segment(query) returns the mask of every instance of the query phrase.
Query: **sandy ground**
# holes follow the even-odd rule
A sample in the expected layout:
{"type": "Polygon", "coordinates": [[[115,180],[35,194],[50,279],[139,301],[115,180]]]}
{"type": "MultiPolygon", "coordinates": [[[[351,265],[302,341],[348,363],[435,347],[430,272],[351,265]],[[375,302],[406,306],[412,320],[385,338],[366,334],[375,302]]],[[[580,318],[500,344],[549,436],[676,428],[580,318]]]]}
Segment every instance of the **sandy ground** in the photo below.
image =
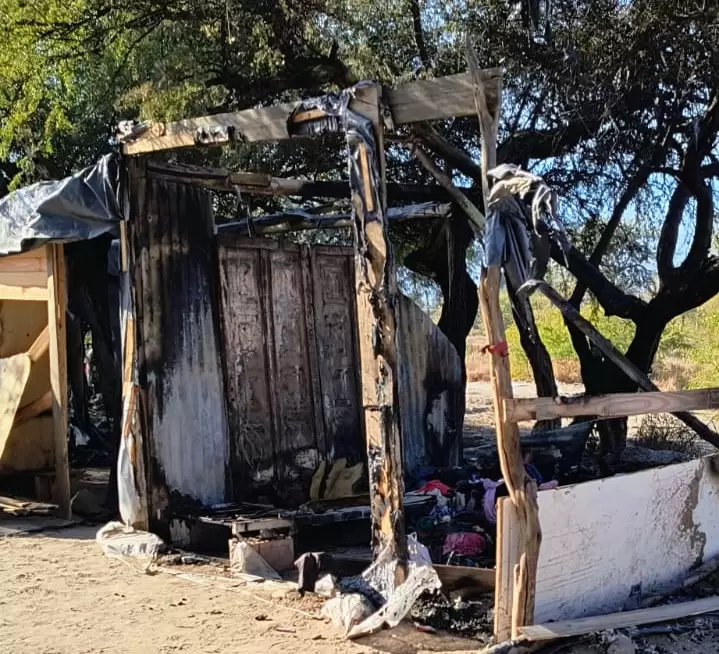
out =
{"type": "MultiPolygon", "coordinates": [[[[320,603],[314,598],[301,599],[277,588],[264,591],[239,585],[227,590],[228,581],[216,582],[205,576],[208,585],[200,585],[166,572],[146,576],[121,561],[105,557],[93,538],[97,528],[85,526],[30,535],[0,538],[0,653],[24,654],[159,653],[181,652],[190,654],[290,652],[313,654],[359,654],[367,652],[387,652],[391,654],[419,654],[423,652],[477,652],[481,647],[471,641],[423,634],[408,624],[357,643],[348,642],[332,624],[298,613],[297,609],[318,615],[320,603]]],[[[468,423],[470,440],[493,438],[492,411],[488,385],[480,382],[468,386],[468,423]]],[[[677,641],[661,635],[650,643],[659,649],[638,648],[638,652],[686,653],[719,652],[712,624],[708,629],[709,636],[696,643],[683,636],[677,641]]],[[[559,651],[587,654],[606,653],[606,646],[566,645],[559,651]]],[[[529,397],[535,394],[530,384],[516,384],[515,395],[529,397]]],[[[197,575],[217,574],[203,565],[191,572],[197,575]]],[[[561,392],[567,394],[578,392],[580,388],[564,387],[561,392]]],[[[186,565],[172,568],[177,573],[188,571],[186,565]]]]}
{"type": "MultiPolygon", "coordinates": [[[[163,572],[150,576],[144,575],[120,561],[105,557],[94,540],[95,527],[76,527],[42,534],[0,538],[0,651],[15,654],[84,654],[107,653],[139,654],[183,652],[187,654],[291,652],[313,654],[359,654],[371,652],[389,652],[393,654],[417,654],[421,652],[475,650],[470,641],[432,636],[418,632],[409,625],[368,639],[361,645],[349,642],[329,623],[299,614],[293,608],[317,614],[320,605],[316,599],[289,597],[285,591],[264,592],[237,585],[234,591],[223,589],[227,582],[212,586],[200,585],[163,572]]],[[[205,566],[192,566],[196,577],[212,580],[205,566]]],[[[185,572],[189,566],[182,566],[177,572],[185,572]]]]}

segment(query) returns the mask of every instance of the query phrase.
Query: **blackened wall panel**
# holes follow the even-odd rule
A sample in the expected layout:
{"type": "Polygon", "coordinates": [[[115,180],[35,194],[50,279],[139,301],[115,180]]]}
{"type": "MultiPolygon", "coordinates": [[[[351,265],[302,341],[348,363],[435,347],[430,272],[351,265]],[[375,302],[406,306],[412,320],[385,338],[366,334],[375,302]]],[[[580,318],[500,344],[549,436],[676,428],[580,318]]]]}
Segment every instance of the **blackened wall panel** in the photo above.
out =
{"type": "Polygon", "coordinates": [[[210,194],[200,189],[149,177],[134,182],[133,213],[130,226],[135,296],[138,319],[136,323],[139,384],[142,390],[143,441],[149,475],[150,503],[154,520],[159,518],[163,510],[225,502],[230,494],[228,483],[228,443],[223,376],[219,353],[216,292],[217,286],[210,194]]]}

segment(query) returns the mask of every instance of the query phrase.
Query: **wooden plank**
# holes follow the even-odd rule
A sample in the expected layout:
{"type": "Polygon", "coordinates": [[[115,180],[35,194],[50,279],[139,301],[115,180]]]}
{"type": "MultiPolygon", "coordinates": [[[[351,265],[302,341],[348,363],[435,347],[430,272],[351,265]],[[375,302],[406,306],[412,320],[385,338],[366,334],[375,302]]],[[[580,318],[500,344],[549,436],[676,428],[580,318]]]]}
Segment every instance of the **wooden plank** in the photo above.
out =
{"type": "MultiPolygon", "coordinates": [[[[378,86],[357,89],[358,101],[371,107],[366,116],[371,122],[374,132],[377,162],[366,161],[367,167],[379,170],[379,179],[368,173],[361,183],[362,188],[352,188],[352,204],[355,223],[356,304],[361,374],[361,390],[368,461],[372,525],[372,543],[375,554],[388,545],[393,557],[401,562],[397,572],[399,582],[404,580],[407,547],[403,507],[404,484],[402,468],[399,412],[395,402],[399,396],[397,366],[397,348],[396,279],[386,221],[383,129],[380,117],[380,96],[378,86]],[[375,214],[369,214],[364,200],[370,192],[380,201],[375,214]]],[[[369,144],[353,142],[348,139],[351,158],[369,144]]]]}
{"type": "Polygon", "coordinates": [[[0,285],[7,286],[32,289],[37,288],[45,288],[47,284],[47,272],[46,271],[31,271],[19,272],[15,271],[11,272],[0,271],[0,285]]]}
{"type": "Polygon", "coordinates": [[[719,387],[695,390],[667,392],[622,393],[572,398],[567,397],[519,399],[504,400],[505,417],[508,421],[517,422],[529,420],[550,420],[556,418],[564,418],[586,416],[596,416],[602,418],[611,418],[637,415],[713,409],[719,408],[719,387]]]}
{"type": "Polygon", "coordinates": [[[55,469],[55,479],[53,491],[53,499],[60,508],[60,515],[69,518],[71,514],[70,503],[70,483],[68,449],[68,402],[66,336],[66,286],[64,252],[62,244],[47,245],[47,282],[49,294],[48,303],[48,315],[50,338],[50,379],[53,398],[52,406],[54,435],[55,469]]]}
{"type": "Polygon", "coordinates": [[[0,300],[16,300],[39,301],[47,301],[48,297],[48,291],[45,286],[25,287],[21,287],[10,285],[0,283],[0,300]]]}
{"type": "MultiPolygon", "coordinates": [[[[561,312],[565,319],[570,321],[610,360],[630,379],[635,382],[640,389],[649,392],[661,390],[645,374],[615,348],[613,344],[607,339],[566,300],[553,288],[547,282],[536,280],[530,280],[523,285],[518,294],[528,296],[537,290],[541,291],[561,312]]],[[[719,438],[691,413],[680,411],[673,414],[697,433],[704,440],[719,448],[719,438]]]]}
{"type": "Polygon", "coordinates": [[[0,359],[0,444],[4,447],[11,432],[20,403],[30,374],[31,362],[27,354],[19,354],[8,358],[0,359]]]}
{"type": "MultiPolygon", "coordinates": [[[[209,144],[200,137],[215,130],[223,131],[229,128],[233,131],[232,140],[246,142],[271,141],[288,139],[287,120],[296,107],[295,103],[199,117],[166,124],[157,124],[134,140],[123,143],[123,154],[131,155],[209,144]]],[[[473,115],[475,110],[473,81],[469,74],[464,73],[445,77],[409,83],[393,89],[387,89],[385,95],[395,125],[473,115]]],[[[500,69],[481,70],[481,77],[486,82],[489,95],[499,93],[500,69]]],[[[217,139],[217,144],[228,143],[223,139],[217,139]]],[[[361,98],[363,90],[359,90],[355,95],[361,98]]]]}
{"type": "Polygon", "coordinates": [[[30,347],[27,353],[33,363],[37,362],[49,349],[50,338],[49,331],[49,326],[46,326],[30,347]]]}
{"type": "MultiPolygon", "coordinates": [[[[454,75],[410,83],[386,90],[385,94],[395,125],[475,115],[474,89],[471,75],[467,72],[454,75]]],[[[501,68],[485,69],[480,73],[487,85],[491,101],[495,102],[500,89],[502,75],[501,68]]]]}
{"type": "Polygon", "coordinates": [[[10,255],[0,257],[0,274],[9,273],[25,273],[40,272],[44,278],[46,275],[47,267],[46,254],[44,248],[40,248],[26,252],[10,255]]]}
{"type": "Polygon", "coordinates": [[[434,564],[433,566],[439,577],[442,584],[442,590],[446,594],[455,590],[465,588],[469,588],[476,589],[478,592],[485,591],[489,593],[493,591],[495,587],[495,569],[476,568],[461,566],[434,564]]]}
{"type": "Polygon", "coordinates": [[[512,600],[514,593],[514,571],[519,562],[520,533],[516,509],[512,501],[508,499],[497,502],[497,537],[496,548],[497,556],[495,572],[495,600],[494,631],[496,642],[504,642],[511,639],[512,633],[512,600]]]}
{"type": "Polygon", "coordinates": [[[140,138],[123,144],[123,153],[129,155],[188,147],[199,145],[196,136],[199,132],[228,127],[234,129],[234,139],[246,142],[271,141],[288,139],[287,121],[296,105],[292,103],[270,107],[243,110],[239,112],[227,113],[199,117],[166,124],[161,126],[163,132],[162,136],[140,138]]]}
{"type": "Polygon", "coordinates": [[[638,625],[672,621],[691,616],[695,616],[719,610],[719,595],[687,602],[600,616],[520,627],[520,635],[531,641],[539,641],[583,635],[596,632],[625,628],[638,625]]]}
{"type": "MultiPolygon", "coordinates": [[[[499,300],[501,273],[499,266],[490,266],[482,270],[480,282],[480,303],[492,361],[490,371],[497,436],[497,446],[503,477],[516,511],[519,535],[518,564],[512,566],[512,572],[504,571],[499,575],[514,574],[514,580],[511,616],[511,636],[514,640],[518,635],[518,627],[534,622],[536,572],[541,540],[537,501],[537,485],[526,473],[521,450],[519,431],[516,423],[507,422],[504,416],[503,401],[513,397],[512,381],[508,357],[503,349],[506,344],[506,333],[499,300]]],[[[488,171],[496,166],[497,137],[501,110],[501,75],[490,80],[479,67],[476,54],[467,35],[466,51],[472,86],[472,93],[480,127],[480,147],[482,154],[482,186],[485,209],[491,205],[488,171]]],[[[509,600],[494,598],[497,605],[509,600]]],[[[511,562],[502,560],[499,565],[508,566],[511,562]]],[[[496,593],[504,591],[501,585],[496,593]]]]}
{"type": "Polygon", "coordinates": [[[23,406],[17,411],[14,422],[13,427],[18,427],[35,417],[51,409],[53,402],[53,398],[52,391],[49,391],[32,402],[23,406]]]}
{"type": "Polygon", "coordinates": [[[323,398],[321,386],[321,378],[319,356],[319,344],[317,339],[315,311],[317,307],[314,301],[314,290],[313,257],[309,246],[303,245],[300,252],[301,258],[303,301],[308,358],[310,385],[314,415],[316,446],[320,455],[320,459],[325,457],[329,451],[323,412],[323,398]]]}
{"type": "Polygon", "coordinates": [[[694,567],[719,555],[719,512],[715,509],[719,484],[719,454],[687,462],[541,492],[538,496],[543,535],[537,573],[536,622],[574,619],[640,607],[646,599],[678,589],[694,567]]]}

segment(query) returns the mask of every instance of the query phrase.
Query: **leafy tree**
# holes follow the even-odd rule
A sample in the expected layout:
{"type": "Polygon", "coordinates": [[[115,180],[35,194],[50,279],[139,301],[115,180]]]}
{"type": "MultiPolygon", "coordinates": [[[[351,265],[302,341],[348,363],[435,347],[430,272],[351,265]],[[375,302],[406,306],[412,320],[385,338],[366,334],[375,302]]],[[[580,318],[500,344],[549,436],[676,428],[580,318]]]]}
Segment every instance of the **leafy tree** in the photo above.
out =
{"type": "MultiPolygon", "coordinates": [[[[716,3],[693,0],[465,0],[404,0],[394,3],[371,0],[194,0],[64,0],[0,0],[2,50],[0,54],[0,186],[68,173],[111,147],[110,129],[120,118],[172,119],[194,113],[236,109],[344,88],[365,77],[392,83],[465,71],[464,34],[469,32],[483,63],[505,68],[505,96],[498,157],[543,175],[562,197],[561,213],[576,241],[566,266],[577,281],[570,297],[577,306],[591,296],[606,313],[631,321],[637,329],[625,353],[641,370],[649,371],[664,331],[673,318],[707,301],[719,291],[719,262],[714,249],[714,184],[719,172],[716,143],[719,121],[719,35],[716,3]]],[[[439,283],[446,296],[450,283],[462,283],[462,303],[444,309],[443,327],[461,351],[476,310],[472,285],[464,276],[449,279],[447,249],[464,256],[470,239],[459,210],[450,224],[427,230],[395,229],[393,237],[405,263],[439,283]],[[458,329],[450,327],[451,316],[460,316],[458,329]]],[[[344,171],[341,148],[314,143],[270,144],[227,151],[175,155],[284,174],[328,178],[344,171]]],[[[477,120],[461,119],[438,125],[435,133],[419,129],[440,165],[476,193],[479,178],[477,120]]],[[[635,389],[612,365],[595,355],[581,334],[571,332],[589,393],[635,389]]],[[[399,144],[387,152],[390,179],[421,182],[429,179],[399,144]]],[[[627,433],[624,421],[603,422],[604,451],[618,452],[627,433]]]]}

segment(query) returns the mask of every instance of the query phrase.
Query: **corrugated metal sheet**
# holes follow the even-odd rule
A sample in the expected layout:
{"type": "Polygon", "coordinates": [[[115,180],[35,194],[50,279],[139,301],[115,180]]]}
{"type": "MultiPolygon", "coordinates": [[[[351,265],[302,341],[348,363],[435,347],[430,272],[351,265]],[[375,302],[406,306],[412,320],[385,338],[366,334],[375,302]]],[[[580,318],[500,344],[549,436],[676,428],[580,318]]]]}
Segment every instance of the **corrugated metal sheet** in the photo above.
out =
{"type": "Polygon", "coordinates": [[[461,362],[454,346],[418,305],[406,296],[400,295],[397,336],[398,344],[398,374],[403,456],[403,465],[406,473],[412,474],[419,468],[426,465],[441,466],[459,465],[461,458],[461,441],[457,424],[458,408],[464,392],[461,375],[461,362]]]}
{"type": "Polygon", "coordinates": [[[343,248],[311,248],[265,240],[226,236],[220,239],[219,254],[224,344],[234,484],[238,499],[261,499],[283,505],[298,504],[308,499],[309,480],[321,460],[346,457],[350,464],[363,460],[365,455],[359,410],[354,323],[354,298],[351,252],[343,248]]]}
{"type": "Polygon", "coordinates": [[[145,200],[137,202],[131,224],[133,264],[137,317],[139,383],[143,391],[145,423],[144,436],[152,506],[157,519],[157,511],[169,506],[177,508],[195,504],[209,505],[225,501],[229,494],[227,481],[228,446],[223,377],[219,354],[216,306],[213,296],[217,289],[210,194],[197,188],[148,177],[146,181],[140,180],[137,195],[145,200]]]}

